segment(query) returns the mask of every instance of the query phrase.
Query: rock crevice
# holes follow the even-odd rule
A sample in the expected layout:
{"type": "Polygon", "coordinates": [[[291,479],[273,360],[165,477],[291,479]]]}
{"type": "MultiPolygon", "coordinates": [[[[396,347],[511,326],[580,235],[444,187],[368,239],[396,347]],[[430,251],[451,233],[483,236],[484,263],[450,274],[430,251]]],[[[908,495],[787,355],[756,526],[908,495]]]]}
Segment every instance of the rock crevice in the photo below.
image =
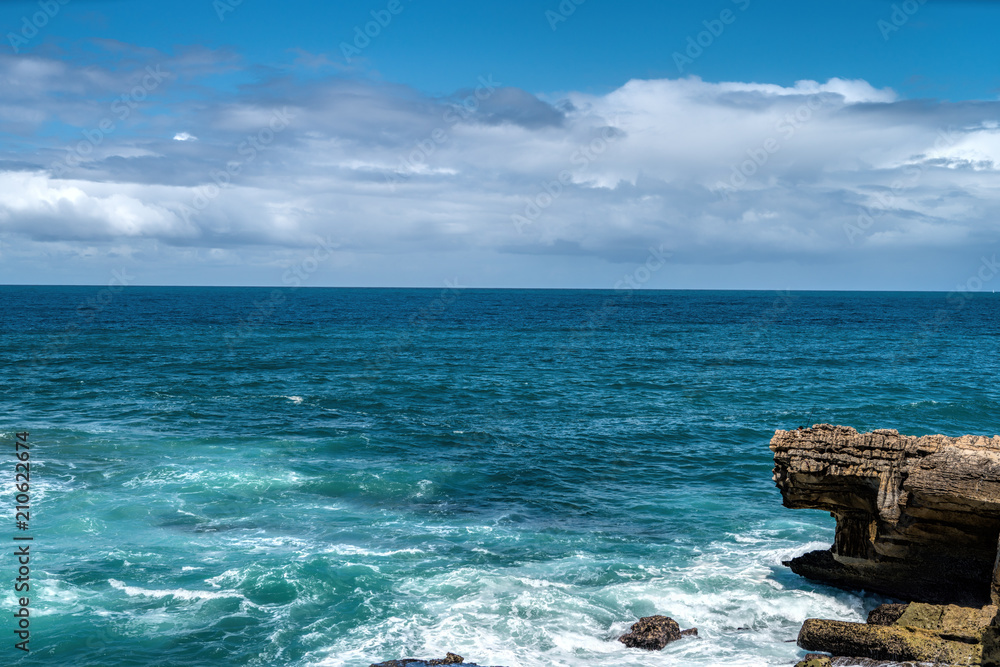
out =
{"type": "Polygon", "coordinates": [[[1000,437],[930,435],[921,437],[901,435],[895,430],[882,429],[863,434],[850,427],[822,424],[806,429],[776,432],[769,446],[774,453],[774,477],[786,507],[828,510],[837,521],[834,545],[828,550],[808,553],[785,563],[802,576],[845,588],[861,588],[900,598],[928,603],[979,606],[1000,603],[1000,572],[997,567],[1000,532],[1000,437]]]}

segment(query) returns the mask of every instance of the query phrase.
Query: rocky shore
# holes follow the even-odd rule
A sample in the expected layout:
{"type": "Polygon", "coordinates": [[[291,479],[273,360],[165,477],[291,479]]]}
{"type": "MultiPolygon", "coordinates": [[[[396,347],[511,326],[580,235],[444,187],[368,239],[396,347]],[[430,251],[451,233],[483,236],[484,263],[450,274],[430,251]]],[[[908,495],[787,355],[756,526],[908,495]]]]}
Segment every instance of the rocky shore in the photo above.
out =
{"type": "MultiPolygon", "coordinates": [[[[675,620],[667,616],[655,615],[641,618],[631,626],[628,632],[617,639],[626,646],[649,651],[661,651],[669,644],[687,637],[698,637],[698,628],[682,630],[675,620]]],[[[443,665],[462,665],[462,667],[481,667],[473,663],[464,663],[464,657],[448,652],[445,658],[428,660],[410,658],[373,664],[369,667],[435,667],[443,665]]]]}
{"type": "MultiPolygon", "coordinates": [[[[830,548],[807,553],[784,563],[793,571],[807,578],[847,589],[863,589],[906,601],[877,607],[863,623],[808,618],[801,627],[796,643],[811,653],[795,667],[966,666],[1000,667],[1000,437],[905,436],[892,429],[861,433],[850,427],[821,424],[808,428],[776,432],[769,445],[774,454],[773,478],[787,507],[826,510],[836,519],[835,539],[830,548]]],[[[618,640],[630,648],[658,651],[681,638],[698,635],[696,629],[682,631],[674,619],[660,615],[641,618],[618,640]]],[[[370,667],[436,667],[443,664],[479,667],[450,652],[442,659],[407,659],[378,663],[370,667]]]]}
{"type": "Polygon", "coordinates": [[[460,664],[464,667],[482,667],[473,663],[465,663],[463,657],[453,653],[447,653],[443,659],[408,659],[394,660],[370,665],[370,667],[437,667],[445,665],[456,665],[460,664]]]}
{"type": "Polygon", "coordinates": [[[810,655],[798,667],[915,663],[937,665],[1000,665],[1000,626],[996,606],[1000,599],[1000,437],[905,436],[892,429],[860,433],[848,427],[823,424],[791,431],[777,431],[769,446],[774,453],[774,477],[786,507],[828,510],[837,521],[834,544],[827,550],[810,552],[784,563],[801,576],[843,588],[867,590],[908,601],[912,604],[882,606],[863,624],[809,618],[797,638],[800,647],[830,655],[810,655]]]}

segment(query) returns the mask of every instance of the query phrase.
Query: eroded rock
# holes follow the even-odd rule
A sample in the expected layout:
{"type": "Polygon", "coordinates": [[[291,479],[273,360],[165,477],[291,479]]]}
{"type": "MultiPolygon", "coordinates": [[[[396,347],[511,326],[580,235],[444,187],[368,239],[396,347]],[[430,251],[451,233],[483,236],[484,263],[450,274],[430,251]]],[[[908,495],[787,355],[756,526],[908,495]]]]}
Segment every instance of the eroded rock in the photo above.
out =
{"type": "Polygon", "coordinates": [[[472,663],[465,663],[463,657],[449,652],[444,659],[439,659],[427,660],[410,658],[398,660],[394,660],[370,665],[370,667],[435,667],[443,665],[449,665],[460,664],[464,667],[480,667],[472,663]]]}
{"type": "Polygon", "coordinates": [[[797,663],[795,667],[832,667],[831,657],[820,654],[807,654],[801,661],[797,663]]]}
{"type": "MultiPolygon", "coordinates": [[[[928,667],[930,663],[923,663],[874,660],[865,658],[854,658],[832,657],[819,654],[809,654],[794,667],[928,667]]],[[[950,667],[946,665],[935,665],[932,667],[950,667]]]]}
{"type": "Polygon", "coordinates": [[[885,626],[892,625],[901,617],[906,610],[908,606],[907,604],[882,604],[870,612],[867,618],[867,624],[885,626]]]}
{"type": "Polygon", "coordinates": [[[681,631],[677,622],[666,616],[657,615],[642,618],[631,626],[630,631],[617,639],[630,648],[637,648],[654,651],[663,649],[667,644],[687,636],[697,636],[697,628],[681,631]]]}
{"type": "MultiPolygon", "coordinates": [[[[914,603],[909,605],[882,605],[880,614],[873,613],[874,619],[882,622],[899,611],[898,607],[906,607],[893,623],[855,623],[815,619],[807,619],[798,636],[798,645],[806,650],[823,651],[838,656],[875,661],[908,661],[947,665],[978,665],[991,664],[989,647],[996,635],[991,625],[997,615],[997,606],[971,608],[914,603]]],[[[835,665],[842,659],[833,658],[830,664],[835,665]]]]}
{"type": "Polygon", "coordinates": [[[774,477],[786,507],[828,510],[837,520],[835,542],[829,550],[808,553],[786,563],[794,571],[806,577],[845,588],[868,590],[915,601],[980,607],[1000,600],[1000,575],[995,568],[1000,534],[1000,437],[901,436],[896,430],[876,430],[865,434],[844,426],[817,425],[812,428],[777,432],[769,445],[774,453],[774,477]]]}
{"type": "Polygon", "coordinates": [[[839,656],[861,657],[882,660],[928,662],[949,665],[981,665],[981,645],[948,640],[934,634],[896,626],[882,626],[817,619],[808,619],[803,625],[798,638],[799,646],[807,650],[824,650],[839,656]]]}

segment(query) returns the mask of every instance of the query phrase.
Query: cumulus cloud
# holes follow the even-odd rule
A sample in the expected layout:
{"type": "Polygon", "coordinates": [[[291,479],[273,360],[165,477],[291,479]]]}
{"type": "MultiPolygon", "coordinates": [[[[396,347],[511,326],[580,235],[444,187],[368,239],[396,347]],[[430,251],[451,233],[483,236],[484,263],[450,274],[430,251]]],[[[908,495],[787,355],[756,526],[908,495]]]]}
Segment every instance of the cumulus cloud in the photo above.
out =
{"type": "Polygon", "coordinates": [[[59,60],[0,58],[0,83],[17,82],[18,99],[0,105],[0,115],[36,145],[8,144],[0,166],[0,232],[37,242],[89,244],[133,238],[179,247],[283,249],[307,246],[319,238],[334,238],[345,253],[480,253],[587,257],[625,263],[646,247],[665,245],[678,263],[724,264],[742,261],[832,261],[849,253],[980,247],[997,240],[1000,208],[1000,102],[901,101],[893,91],[854,80],[802,81],[790,86],[750,82],[708,82],[695,78],[631,81],[604,95],[572,92],[554,100],[484,78],[447,97],[428,97],[408,87],[340,77],[274,78],[223,93],[198,89],[194,68],[200,64],[215,73],[229,66],[232,56],[197,52],[174,62],[160,54],[134,54],[135,72],[102,70],[97,64],[75,67],[59,60]],[[155,60],[171,78],[138,100],[134,92],[155,60]],[[42,139],[42,126],[61,122],[63,142],[42,139]],[[124,96],[130,113],[119,120],[110,105],[124,96]]]}

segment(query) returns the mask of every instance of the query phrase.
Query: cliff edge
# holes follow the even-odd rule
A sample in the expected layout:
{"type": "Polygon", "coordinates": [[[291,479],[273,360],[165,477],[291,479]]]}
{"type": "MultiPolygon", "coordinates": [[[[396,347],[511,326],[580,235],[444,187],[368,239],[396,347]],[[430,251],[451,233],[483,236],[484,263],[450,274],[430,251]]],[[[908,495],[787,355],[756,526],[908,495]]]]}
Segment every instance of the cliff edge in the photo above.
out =
{"type": "Polygon", "coordinates": [[[998,544],[1000,537],[1000,437],[930,435],[921,437],[900,435],[897,430],[876,430],[863,434],[850,427],[821,424],[808,428],[776,432],[770,444],[775,464],[773,478],[781,492],[785,507],[828,510],[836,519],[835,542],[829,550],[815,551],[786,562],[794,573],[843,588],[862,589],[912,601],[980,607],[1000,603],[998,544]]]}

